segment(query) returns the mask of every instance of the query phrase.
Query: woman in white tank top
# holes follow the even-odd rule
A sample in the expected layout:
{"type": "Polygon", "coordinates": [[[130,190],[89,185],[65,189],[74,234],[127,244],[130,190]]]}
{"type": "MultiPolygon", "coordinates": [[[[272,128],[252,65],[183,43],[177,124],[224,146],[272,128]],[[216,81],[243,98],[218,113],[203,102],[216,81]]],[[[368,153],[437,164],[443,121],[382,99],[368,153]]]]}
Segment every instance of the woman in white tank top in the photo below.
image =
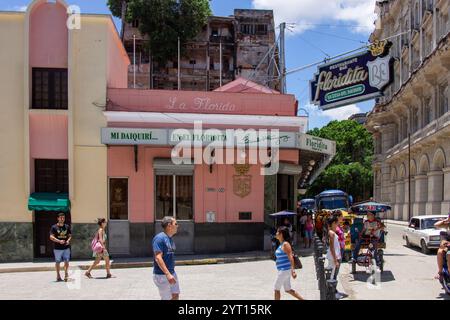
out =
{"type": "MultiPolygon", "coordinates": [[[[335,232],[337,227],[338,220],[336,217],[332,217],[328,220],[329,232],[328,230],[329,242],[330,240],[329,246],[326,257],[328,261],[330,267],[334,269],[338,269],[340,265],[341,251],[339,240],[337,233],[335,232]]],[[[337,270],[333,270],[333,274],[336,273],[336,277],[338,272],[334,272],[337,270]]]]}

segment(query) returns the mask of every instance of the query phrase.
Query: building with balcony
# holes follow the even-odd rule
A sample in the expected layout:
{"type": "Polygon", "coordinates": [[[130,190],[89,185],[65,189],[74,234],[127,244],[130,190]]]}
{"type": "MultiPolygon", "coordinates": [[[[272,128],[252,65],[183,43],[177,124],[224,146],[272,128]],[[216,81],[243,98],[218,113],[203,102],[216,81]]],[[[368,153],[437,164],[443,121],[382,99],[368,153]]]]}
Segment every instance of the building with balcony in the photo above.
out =
{"type": "Polygon", "coordinates": [[[383,97],[378,99],[366,122],[366,128],[374,134],[375,156],[373,165],[374,175],[374,196],[377,201],[389,203],[393,208],[391,214],[393,219],[406,220],[413,215],[424,214],[447,214],[450,210],[450,118],[448,85],[450,80],[449,19],[450,2],[445,0],[390,0],[377,2],[379,13],[377,28],[371,36],[371,40],[388,39],[393,42],[391,53],[395,59],[394,68],[394,81],[385,91],[383,97]]]}
{"type": "MultiPolygon", "coordinates": [[[[245,78],[272,89],[279,90],[279,84],[276,60],[268,52],[277,50],[273,13],[271,10],[236,9],[233,16],[227,17],[221,17],[213,16],[209,17],[208,22],[193,41],[181,44],[184,50],[180,65],[181,90],[206,91],[212,91],[240,77],[245,78]]],[[[144,88],[172,90],[178,90],[178,61],[177,57],[163,65],[159,65],[155,62],[151,63],[150,58],[144,49],[147,38],[142,36],[139,31],[139,20],[131,23],[125,23],[123,41],[131,62],[129,69],[129,87],[144,88]]]]}

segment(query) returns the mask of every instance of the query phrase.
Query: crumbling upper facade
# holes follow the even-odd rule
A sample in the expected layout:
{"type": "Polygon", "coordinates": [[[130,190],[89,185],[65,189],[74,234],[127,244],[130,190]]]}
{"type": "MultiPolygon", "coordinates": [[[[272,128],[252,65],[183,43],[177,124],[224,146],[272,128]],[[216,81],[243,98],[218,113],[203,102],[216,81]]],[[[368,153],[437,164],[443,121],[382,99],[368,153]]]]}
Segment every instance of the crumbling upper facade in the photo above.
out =
{"type": "MultiPolygon", "coordinates": [[[[236,9],[233,16],[227,17],[210,16],[208,22],[193,41],[182,44],[184,53],[181,59],[180,68],[181,90],[212,91],[240,77],[247,78],[272,89],[279,90],[278,69],[276,65],[276,56],[267,52],[277,52],[273,12],[269,10],[236,9]]],[[[145,41],[148,40],[139,33],[139,21],[125,24],[123,41],[132,63],[129,70],[129,87],[174,90],[178,90],[178,59],[176,58],[162,66],[151,62],[150,58],[145,52],[145,41]],[[134,55],[134,35],[136,39],[136,50],[134,55]]]]}

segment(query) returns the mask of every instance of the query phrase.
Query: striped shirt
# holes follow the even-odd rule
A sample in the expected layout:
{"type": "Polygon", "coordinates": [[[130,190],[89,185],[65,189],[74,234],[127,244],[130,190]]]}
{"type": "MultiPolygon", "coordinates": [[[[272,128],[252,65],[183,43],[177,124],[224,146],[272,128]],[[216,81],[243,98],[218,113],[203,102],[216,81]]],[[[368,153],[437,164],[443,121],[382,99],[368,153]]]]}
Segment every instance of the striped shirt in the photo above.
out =
{"type": "Polygon", "coordinates": [[[282,243],[275,252],[276,260],[276,266],[278,271],[283,271],[290,270],[291,268],[291,263],[289,260],[288,256],[282,249],[283,243],[282,243]]]}

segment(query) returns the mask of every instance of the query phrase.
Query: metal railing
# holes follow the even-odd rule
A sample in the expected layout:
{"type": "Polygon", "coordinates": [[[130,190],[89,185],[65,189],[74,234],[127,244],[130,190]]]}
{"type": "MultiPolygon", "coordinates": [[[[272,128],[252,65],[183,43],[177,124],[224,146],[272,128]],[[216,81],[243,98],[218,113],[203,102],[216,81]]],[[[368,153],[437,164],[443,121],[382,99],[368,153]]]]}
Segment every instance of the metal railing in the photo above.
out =
{"type": "Polygon", "coordinates": [[[326,248],[321,239],[315,234],[314,241],[314,258],[316,270],[316,275],[318,282],[320,294],[320,300],[336,300],[337,286],[337,280],[331,279],[332,268],[325,268],[325,259],[324,255],[326,251],[326,248]]]}

